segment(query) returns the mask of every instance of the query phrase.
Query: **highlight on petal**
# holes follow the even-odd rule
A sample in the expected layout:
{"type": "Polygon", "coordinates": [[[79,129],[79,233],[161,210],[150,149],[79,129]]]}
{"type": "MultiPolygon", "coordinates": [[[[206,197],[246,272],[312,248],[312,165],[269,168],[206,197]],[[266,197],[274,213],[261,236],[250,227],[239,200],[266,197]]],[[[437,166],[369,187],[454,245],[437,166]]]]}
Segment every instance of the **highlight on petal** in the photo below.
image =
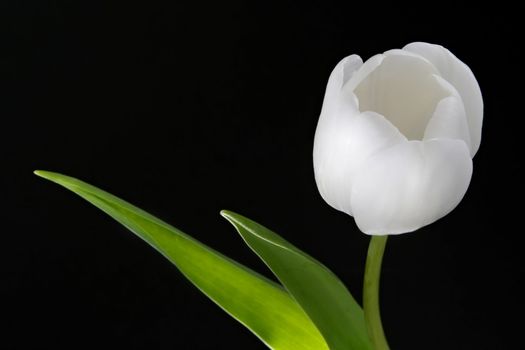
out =
{"type": "Polygon", "coordinates": [[[370,155],[381,149],[407,140],[400,131],[381,115],[374,112],[356,113],[345,118],[340,118],[337,123],[333,123],[329,120],[325,121],[320,120],[314,142],[314,167],[316,182],[323,199],[334,208],[352,215],[350,196],[355,174],[370,155]]]}
{"type": "Polygon", "coordinates": [[[422,141],[409,141],[400,143],[376,153],[370,157],[355,176],[351,197],[351,206],[357,224],[361,231],[370,235],[397,234],[414,231],[439,219],[454,209],[466,193],[472,174],[472,162],[466,143],[460,140],[440,139],[422,141]]]}
{"type": "Polygon", "coordinates": [[[469,128],[469,132],[472,145],[472,157],[478,151],[481,140],[481,134],[483,115],[483,102],[480,88],[478,83],[470,68],[443,46],[420,42],[415,42],[407,45],[402,49],[404,50],[418,54],[430,61],[437,69],[442,77],[453,85],[457,90],[462,98],[466,113],[469,128]]]}

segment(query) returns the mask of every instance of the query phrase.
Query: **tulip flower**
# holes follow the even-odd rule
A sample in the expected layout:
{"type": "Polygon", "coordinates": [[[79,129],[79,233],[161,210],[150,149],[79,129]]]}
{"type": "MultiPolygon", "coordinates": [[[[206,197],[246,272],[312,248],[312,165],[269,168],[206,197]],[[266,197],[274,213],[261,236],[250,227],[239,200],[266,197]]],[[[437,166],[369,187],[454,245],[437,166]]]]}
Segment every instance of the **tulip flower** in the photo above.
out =
{"type": "Polygon", "coordinates": [[[483,102],[479,86],[470,68],[442,46],[416,42],[372,57],[364,63],[358,55],[348,56],[338,63],[328,81],[322,109],[315,136],[313,157],[316,182],[323,199],[333,207],[354,217],[360,230],[371,235],[399,234],[414,231],[443,217],[456,207],[466,193],[472,174],[472,159],[480,145],[483,110],[483,102]]]}

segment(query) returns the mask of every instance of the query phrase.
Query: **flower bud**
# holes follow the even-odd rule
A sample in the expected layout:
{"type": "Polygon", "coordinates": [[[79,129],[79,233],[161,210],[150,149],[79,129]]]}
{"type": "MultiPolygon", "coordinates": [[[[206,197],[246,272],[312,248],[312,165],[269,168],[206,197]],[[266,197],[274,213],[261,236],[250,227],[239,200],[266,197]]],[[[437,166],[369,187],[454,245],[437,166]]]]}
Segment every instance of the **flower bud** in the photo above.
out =
{"type": "Polygon", "coordinates": [[[364,63],[358,55],[348,56],[338,63],[330,76],[315,136],[313,158],[316,183],[323,198],[333,207],[354,217],[360,230],[368,234],[398,234],[412,231],[438,220],[456,207],[466,193],[472,174],[472,158],[479,148],[483,115],[483,103],[479,86],[470,68],[442,46],[418,42],[374,56],[364,63]]]}

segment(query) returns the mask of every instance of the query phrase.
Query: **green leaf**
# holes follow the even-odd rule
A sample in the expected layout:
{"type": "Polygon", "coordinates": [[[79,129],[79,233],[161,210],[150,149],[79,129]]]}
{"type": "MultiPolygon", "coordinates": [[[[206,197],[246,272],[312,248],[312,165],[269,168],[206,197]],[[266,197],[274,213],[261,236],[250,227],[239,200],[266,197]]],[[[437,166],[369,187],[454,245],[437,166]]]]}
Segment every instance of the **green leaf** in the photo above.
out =
{"type": "Polygon", "coordinates": [[[282,238],[275,233],[253,221],[233,212],[224,211],[220,213],[232,223],[245,241],[256,254],[264,261],[312,320],[323,335],[331,350],[352,350],[373,349],[367,333],[363,310],[355,300],[341,281],[326,267],[282,238]]]}
{"type": "MultiPolygon", "coordinates": [[[[148,243],[174,264],[191,282],[207,296],[256,335],[270,348],[287,350],[304,349],[318,350],[328,348],[325,341],[313,323],[300,307],[281,286],[226,257],[171,226],[138,208],[108,193],[77,179],[56,173],[35,170],[35,174],[63,186],[82,197],[112,217],[148,243]]],[[[231,348],[235,347],[234,339],[231,348]]]]}

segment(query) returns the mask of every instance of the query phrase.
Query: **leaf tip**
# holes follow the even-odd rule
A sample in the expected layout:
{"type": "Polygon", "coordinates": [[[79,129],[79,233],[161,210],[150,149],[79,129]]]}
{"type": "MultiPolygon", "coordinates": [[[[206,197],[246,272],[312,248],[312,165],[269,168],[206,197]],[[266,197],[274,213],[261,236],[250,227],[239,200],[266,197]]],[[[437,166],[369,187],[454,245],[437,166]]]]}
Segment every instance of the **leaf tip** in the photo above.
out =
{"type": "Polygon", "coordinates": [[[38,176],[45,179],[70,189],[68,185],[70,185],[73,181],[77,180],[68,176],[58,173],[49,171],[39,170],[34,170],[33,173],[38,176]]]}
{"type": "Polygon", "coordinates": [[[220,211],[220,215],[226,218],[230,217],[232,213],[228,210],[224,210],[224,209],[220,211]]]}
{"type": "Polygon", "coordinates": [[[219,214],[237,228],[239,224],[239,219],[240,215],[228,210],[221,210],[219,214]]]}
{"type": "Polygon", "coordinates": [[[48,171],[40,170],[34,170],[33,173],[38,176],[49,180],[53,173],[48,171]]]}
{"type": "Polygon", "coordinates": [[[224,210],[224,209],[220,211],[220,215],[224,218],[232,223],[234,223],[234,221],[235,213],[232,212],[228,210],[224,210]]]}

